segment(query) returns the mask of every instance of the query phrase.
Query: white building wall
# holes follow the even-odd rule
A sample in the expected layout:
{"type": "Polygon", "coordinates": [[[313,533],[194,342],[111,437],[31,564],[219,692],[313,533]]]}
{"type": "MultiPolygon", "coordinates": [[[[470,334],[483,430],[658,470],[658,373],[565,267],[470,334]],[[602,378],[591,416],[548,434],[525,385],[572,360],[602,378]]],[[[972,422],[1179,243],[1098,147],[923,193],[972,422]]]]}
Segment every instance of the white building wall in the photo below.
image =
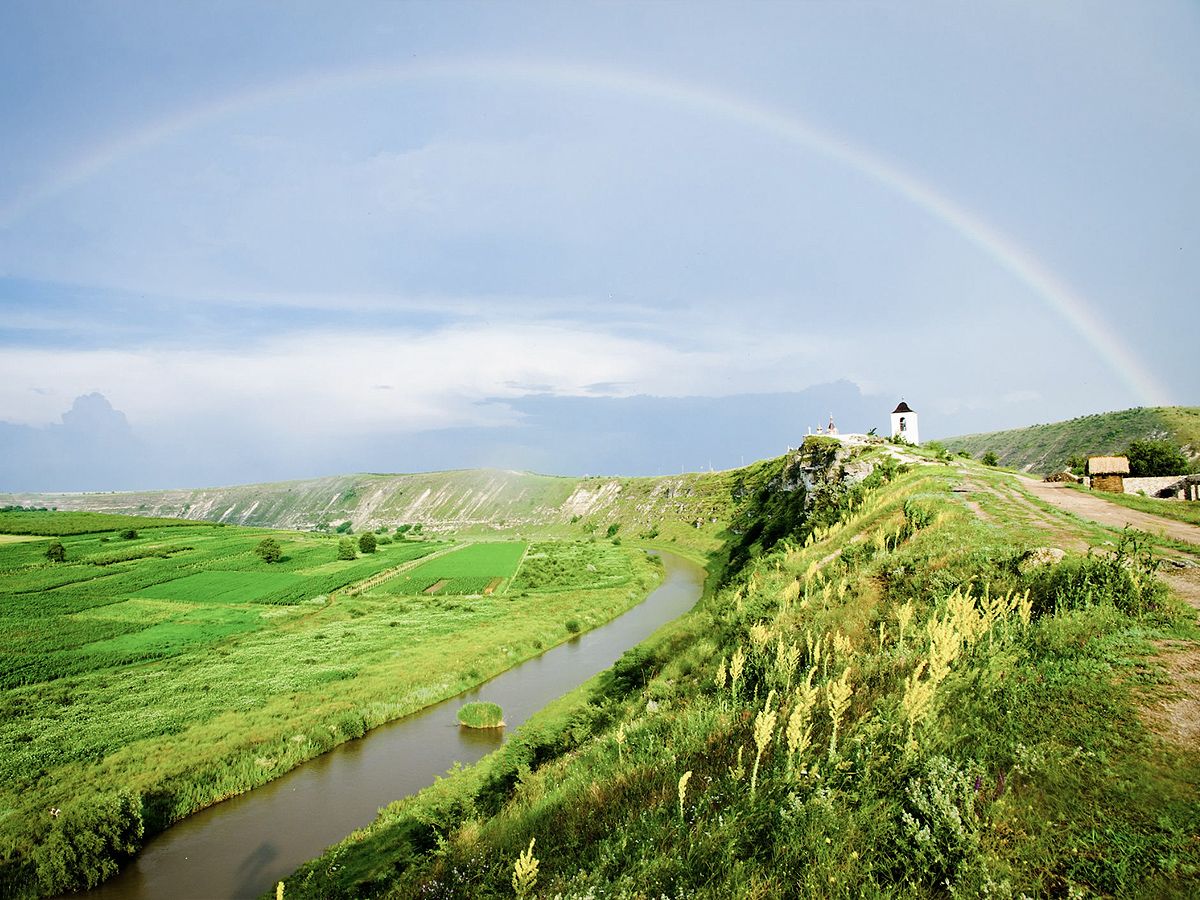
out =
{"type": "Polygon", "coordinates": [[[920,444],[917,413],[913,412],[907,413],[891,413],[891,431],[892,437],[901,436],[911,444],[920,444]],[[901,430],[901,422],[903,418],[905,427],[901,430]]]}

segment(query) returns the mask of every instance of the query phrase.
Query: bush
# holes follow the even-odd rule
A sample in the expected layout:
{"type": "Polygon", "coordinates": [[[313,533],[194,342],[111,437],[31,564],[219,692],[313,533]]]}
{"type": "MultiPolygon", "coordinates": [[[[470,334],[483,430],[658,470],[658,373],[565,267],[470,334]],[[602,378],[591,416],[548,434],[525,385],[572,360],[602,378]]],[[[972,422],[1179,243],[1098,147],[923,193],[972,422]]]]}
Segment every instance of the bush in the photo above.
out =
{"type": "Polygon", "coordinates": [[[347,520],[335,527],[335,532],[341,534],[348,534],[352,532],[352,521],[347,520]]]}
{"type": "Polygon", "coordinates": [[[357,554],[354,543],[350,538],[342,538],[338,544],[338,551],[337,558],[340,560],[352,560],[357,558],[357,554]]]}
{"type": "Polygon", "coordinates": [[[907,853],[916,864],[912,869],[921,872],[934,884],[952,884],[959,870],[978,850],[978,821],[974,811],[974,784],[970,775],[939,755],[927,761],[921,775],[910,778],[906,787],[905,808],[901,815],[901,822],[907,853]]]}
{"type": "Polygon", "coordinates": [[[1129,462],[1131,477],[1147,477],[1181,475],[1188,471],[1188,459],[1180,449],[1168,441],[1162,440],[1133,440],[1126,451],[1129,462]]]}
{"type": "Polygon", "coordinates": [[[359,548],[364,554],[370,554],[376,552],[377,544],[376,536],[372,532],[368,532],[361,535],[358,542],[359,548]]]}
{"type": "Polygon", "coordinates": [[[138,851],[144,832],[141,801],[127,792],[65,808],[55,820],[49,834],[31,853],[40,886],[47,895],[93,887],[116,873],[120,861],[138,851]]]}
{"type": "Polygon", "coordinates": [[[56,562],[60,563],[65,561],[66,556],[65,549],[61,541],[55,540],[50,544],[45,552],[46,558],[52,562],[56,562]]]}
{"type": "Polygon", "coordinates": [[[133,540],[139,538],[138,532],[134,529],[125,529],[120,532],[119,537],[123,540],[133,540]]]}
{"type": "Polygon", "coordinates": [[[981,460],[983,464],[990,467],[994,467],[999,465],[999,459],[997,455],[994,451],[989,450],[982,455],[981,460]]]}
{"type": "Polygon", "coordinates": [[[566,620],[565,625],[567,631],[573,634],[577,634],[581,629],[580,623],[574,618],[566,620]]]}

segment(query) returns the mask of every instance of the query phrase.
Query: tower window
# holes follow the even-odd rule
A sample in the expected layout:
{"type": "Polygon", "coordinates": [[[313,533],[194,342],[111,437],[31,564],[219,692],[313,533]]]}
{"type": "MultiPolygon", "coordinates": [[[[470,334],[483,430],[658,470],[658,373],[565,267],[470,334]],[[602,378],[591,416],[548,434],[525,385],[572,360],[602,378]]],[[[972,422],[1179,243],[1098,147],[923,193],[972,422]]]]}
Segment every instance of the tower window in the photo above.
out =
{"type": "Polygon", "coordinates": [[[902,432],[906,431],[906,417],[901,417],[899,421],[900,431],[902,432]]]}

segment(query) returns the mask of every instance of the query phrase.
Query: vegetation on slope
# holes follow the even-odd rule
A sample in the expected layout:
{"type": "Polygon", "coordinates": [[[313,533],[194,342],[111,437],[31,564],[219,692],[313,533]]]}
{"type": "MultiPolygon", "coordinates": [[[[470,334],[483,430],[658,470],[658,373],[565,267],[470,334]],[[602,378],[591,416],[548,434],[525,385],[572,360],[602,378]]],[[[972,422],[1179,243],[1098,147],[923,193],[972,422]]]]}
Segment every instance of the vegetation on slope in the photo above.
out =
{"type": "Polygon", "coordinates": [[[747,553],[736,570],[692,613],[624,657],[612,670],[533,720],[492,756],[385,810],[374,825],[352,836],[287,880],[287,897],[511,897],[515,863],[526,853],[520,886],[546,897],[1021,896],[1195,896],[1200,889],[1200,770],[1194,750],[1163,743],[1147,731],[1136,708],[1159,675],[1149,660],[1155,638],[1197,638],[1193,617],[1163,595],[1144,541],[1129,535],[1107,556],[1070,556],[1058,565],[1032,565],[1026,531],[975,517],[949,491],[957,476],[943,466],[924,466],[907,473],[881,471],[856,488],[828,494],[794,530],[769,548],[747,553]]]}
{"type": "Polygon", "coordinates": [[[0,895],[50,894],[96,884],[149,835],[217,800],[251,789],[366,730],[464,690],[581,630],[599,625],[643,598],[660,576],[658,565],[639,550],[600,542],[571,546],[571,556],[597,577],[575,577],[566,590],[549,577],[509,594],[459,589],[449,598],[401,589],[406,564],[421,569],[423,556],[450,550],[438,559],[455,580],[504,581],[516,572],[524,542],[468,545],[412,541],[381,542],[375,553],[349,560],[337,560],[337,537],[189,523],[162,528],[138,519],[137,538],[121,538],[129,519],[95,516],[110,531],[94,531],[89,513],[39,513],[42,530],[63,533],[64,563],[46,560],[47,538],[0,543],[0,895]],[[281,559],[268,563],[254,552],[267,535],[280,545],[281,559]]]}
{"type": "Polygon", "coordinates": [[[1167,440],[1180,447],[1193,459],[1200,457],[1200,407],[1149,407],[1085,416],[1061,422],[1016,429],[948,438],[940,442],[952,452],[965,452],[977,459],[989,451],[996,454],[1001,465],[1039,474],[1048,474],[1063,470],[1071,457],[1121,453],[1136,439],[1167,440]]]}

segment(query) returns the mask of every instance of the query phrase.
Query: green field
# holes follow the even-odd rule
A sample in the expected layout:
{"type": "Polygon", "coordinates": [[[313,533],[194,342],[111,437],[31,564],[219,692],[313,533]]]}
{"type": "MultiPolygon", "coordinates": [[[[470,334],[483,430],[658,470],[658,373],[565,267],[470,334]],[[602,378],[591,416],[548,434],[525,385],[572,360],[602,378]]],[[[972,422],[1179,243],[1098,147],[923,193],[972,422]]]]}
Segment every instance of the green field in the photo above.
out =
{"type": "Polygon", "coordinates": [[[422,564],[401,576],[386,582],[382,589],[389,594],[412,594],[430,591],[442,595],[465,595],[482,593],[490,588],[495,591],[515,574],[528,546],[525,542],[483,542],[471,544],[422,564]]]}
{"type": "MultiPolygon", "coordinates": [[[[454,596],[398,595],[394,586],[417,571],[416,583],[446,580],[446,595],[475,594],[513,579],[528,545],[521,540],[454,546],[446,541],[393,541],[353,560],[337,560],[338,536],[107,516],[91,522],[87,513],[4,513],[37,519],[39,532],[58,535],[67,557],[59,564],[46,559],[50,536],[0,542],[0,895],[17,896],[81,887],[111,873],[117,853],[83,834],[119,830],[131,807],[115,793],[140,798],[139,815],[148,835],[216,800],[251,788],[366,730],[463,690],[574,634],[567,624],[593,628],[642,599],[660,574],[641,551],[597,544],[611,578],[566,590],[549,579],[511,596],[484,595],[463,603],[454,596]],[[253,550],[268,535],[281,544],[283,559],[267,564],[253,550]],[[369,590],[346,589],[397,568],[402,573],[369,590]],[[64,811],[58,819],[44,815],[51,806],[64,811]],[[422,565],[422,555],[447,553],[422,565]]],[[[26,528],[28,522],[0,520],[0,527],[26,528]]]]}

